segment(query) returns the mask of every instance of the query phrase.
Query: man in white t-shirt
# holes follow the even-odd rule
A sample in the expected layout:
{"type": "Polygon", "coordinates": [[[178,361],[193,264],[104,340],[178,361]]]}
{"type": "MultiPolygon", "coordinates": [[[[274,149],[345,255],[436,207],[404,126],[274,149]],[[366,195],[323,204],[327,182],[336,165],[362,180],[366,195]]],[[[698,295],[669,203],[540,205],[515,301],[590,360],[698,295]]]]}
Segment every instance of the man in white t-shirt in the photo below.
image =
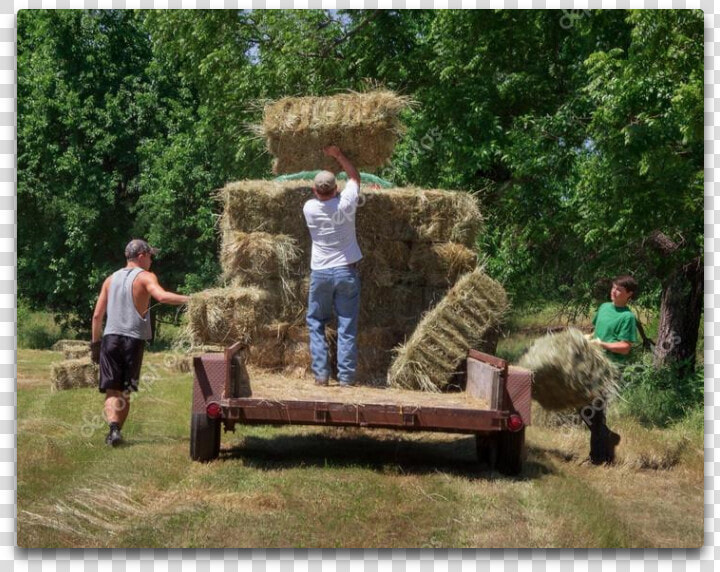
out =
{"type": "Polygon", "coordinates": [[[302,208],[312,241],[311,271],[307,317],[313,373],[317,385],[328,385],[330,374],[325,327],[332,317],[333,310],[337,317],[338,333],[337,347],[338,381],[340,386],[347,387],[354,385],[357,365],[357,338],[360,297],[360,281],[356,264],[362,258],[355,232],[355,216],[360,194],[360,174],[338,147],[332,146],[324,149],[325,154],[335,158],[347,175],[348,181],[342,192],[338,192],[335,176],[330,171],[322,171],[315,176],[313,188],[315,198],[308,200],[302,208]]]}

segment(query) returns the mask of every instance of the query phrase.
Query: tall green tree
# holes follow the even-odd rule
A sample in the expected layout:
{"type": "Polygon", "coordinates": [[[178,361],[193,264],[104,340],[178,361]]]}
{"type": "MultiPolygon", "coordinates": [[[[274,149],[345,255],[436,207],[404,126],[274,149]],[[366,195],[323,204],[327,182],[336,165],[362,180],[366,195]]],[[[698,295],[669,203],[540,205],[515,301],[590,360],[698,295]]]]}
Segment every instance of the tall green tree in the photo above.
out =
{"type": "Polygon", "coordinates": [[[20,296],[88,324],[92,304],[102,279],[110,269],[122,262],[122,249],[133,230],[132,210],[139,194],[137,145],[155,128],[154,112],[143,100],[146,83],[145,70],[151,56],[149,39],[142,29],[140,16],[133,11],[21,11],[18,17],[18,213],[21,224],[18,235],[18,280],[21,285],[20,296]]]}
{"type": "Polygon", "coordinates": [[[691,369],[695,366],[695,352],[703,306],[703,12],[687,10],[634,11],[628,19],[632,27],[632,41],[627,51],[617,49],[595,53],[587,61],[590,79],[585,90],[593,106],[588,133],[589,141],[580,165],[580,184],[571,205],[581,214],[574,230],[584,238],[585,248],[596,255],[579,270],[590,274],[612,265],[632,270],[650,284],[659,284],[661,291],[660,322],[656,357],[659,363],[678,362],[691,369]]]}

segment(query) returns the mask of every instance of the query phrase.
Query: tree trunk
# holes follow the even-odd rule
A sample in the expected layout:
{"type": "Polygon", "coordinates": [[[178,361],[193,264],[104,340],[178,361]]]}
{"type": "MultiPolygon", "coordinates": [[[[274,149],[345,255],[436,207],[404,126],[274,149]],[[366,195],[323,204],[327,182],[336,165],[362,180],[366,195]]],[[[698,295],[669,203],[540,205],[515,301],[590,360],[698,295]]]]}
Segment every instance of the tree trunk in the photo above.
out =
{"type": "Polygon", "coordinates": [[[681,374],[691,374],[695,368],[695,356],[698,339],[698,332],[703,308],[704,276],[702,257],[699,257],[675,272],[663,287],[657,345],[655,352],[655,366],[677,363],[681,366],[681,374]]]}

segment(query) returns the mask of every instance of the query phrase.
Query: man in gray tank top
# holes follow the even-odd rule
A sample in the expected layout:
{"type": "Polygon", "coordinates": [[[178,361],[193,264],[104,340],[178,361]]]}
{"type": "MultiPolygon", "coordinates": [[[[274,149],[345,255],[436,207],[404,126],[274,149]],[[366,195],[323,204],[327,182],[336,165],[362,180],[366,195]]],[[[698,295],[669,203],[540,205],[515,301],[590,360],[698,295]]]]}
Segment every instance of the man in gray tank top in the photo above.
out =
{"type": "Polygon", "coordinates": [[[161,303],[180,305],[187,303],[190,297],[165,291],[159,284],[156,275],[149,271],[156,250],[140,239],[134,239],[125,247],[126,266],[114,273],[104,281],[92,318],[92,360],[100,366],[99,392],[106,394],[104,410],[109,426],[109,432],[106,438],[107,445],[115,446],[123,440],[120,432],[129,412],[130,392],[137,391],[145,342],[151,338],[150,309],[150,297],[161,303]],[[104,331],[101,336],[103,320],[107,313],[107,318],[104,331]]]}

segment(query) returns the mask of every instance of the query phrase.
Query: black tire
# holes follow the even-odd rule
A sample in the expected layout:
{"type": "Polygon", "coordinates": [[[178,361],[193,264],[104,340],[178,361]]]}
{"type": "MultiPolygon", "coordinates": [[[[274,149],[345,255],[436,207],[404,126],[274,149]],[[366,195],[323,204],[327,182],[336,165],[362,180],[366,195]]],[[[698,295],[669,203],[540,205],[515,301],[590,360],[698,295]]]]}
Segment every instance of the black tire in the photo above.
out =
{"type": "Polygon", "coordinates": [[[497,464],[498,452],[496,435],[476,434],[476,449],[478,460],[481,464],[485,464],[490,471],[494,471],[497,464]]]}
{"type": "Polygon", "coordinates": [[[526,452],[525,447],[525,428],[523,427],[519,432],[501,431],[497,436],[497,445],[498,451],[497,468],[500,473],[511,476],[517,475],[521,473],[526,452]]]}
{"type": "Polygon", "coordinates": [[[221,436],[221,423],[219,419],[211,419],[204,413],[199,414],[193,413],[191,419],[190,454],[192,460],[206,462],[216,459],[219,455],[221,436]]]}

